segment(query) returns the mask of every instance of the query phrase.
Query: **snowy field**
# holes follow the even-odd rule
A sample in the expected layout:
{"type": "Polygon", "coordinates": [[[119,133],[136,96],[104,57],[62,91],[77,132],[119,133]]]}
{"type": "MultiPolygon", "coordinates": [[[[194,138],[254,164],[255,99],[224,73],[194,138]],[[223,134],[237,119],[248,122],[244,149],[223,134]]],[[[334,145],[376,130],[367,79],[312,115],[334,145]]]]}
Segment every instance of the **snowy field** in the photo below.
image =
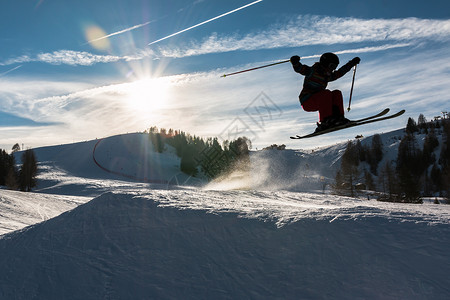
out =
{"type": "Polygon", "coordinates": [[[0,190],[0,235],[13,231],[21,229],[27,226],[46,221],[78,206],[91,200],[92,198],[88,197],[56,195],[37,193],[25,193],[14,191],[0,190]]]}
{"type": "Polygon", "coordinates": [[[335,196],[321,190],[321,185],[330,169],[335,168],[344,144],[312,153],[296,151],[256,153],[252,160],[255,177],[245,181],[241,177],[200,187],[200,181],[177,173],[178,159],[171,151],[161,154],[154,152],[145,135],[131,134],[82,143],[34,149],[40,164],[39,185],[33,194],[0,190],[0,285],[0,299],[448,299],[450,295],[450,206],[427,203],[421,205],[384,203],[371,200],[335,196]],[[185,182],[186,186],[176,186],[173,182],[185,182]],[[306,169],[308,173],[299,177],[299,172],[306,169]]]}

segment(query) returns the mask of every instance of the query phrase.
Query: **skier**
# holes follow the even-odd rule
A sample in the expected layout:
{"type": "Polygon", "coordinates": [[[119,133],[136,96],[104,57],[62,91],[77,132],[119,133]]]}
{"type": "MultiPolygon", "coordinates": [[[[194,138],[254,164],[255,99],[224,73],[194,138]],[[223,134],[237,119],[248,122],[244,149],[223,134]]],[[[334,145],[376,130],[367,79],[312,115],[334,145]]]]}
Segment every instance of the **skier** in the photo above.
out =
{"type": "Polygon", "coordinates": [[[326,89],[328,82],[333,81],[345,75],[351,68],[360,63],[360,58],[356,57],[337,70],[336,69],[339,64],[339,57],[333,53],[325,53],[320,57],[320,61],[315,63],[312,67],[300,63],[300,57],[296,55],[290,58],[294,71],[305,76],[303,84],[303,88],[299,96],[300,103],[303,109],[308,112],[319,111],[319,121],[317,124],[316,132],[318,132],[332,127],[346,124],[351,121],[344,117],[343,97],[341,90],[335,90],[331,91],[326,89]]]}

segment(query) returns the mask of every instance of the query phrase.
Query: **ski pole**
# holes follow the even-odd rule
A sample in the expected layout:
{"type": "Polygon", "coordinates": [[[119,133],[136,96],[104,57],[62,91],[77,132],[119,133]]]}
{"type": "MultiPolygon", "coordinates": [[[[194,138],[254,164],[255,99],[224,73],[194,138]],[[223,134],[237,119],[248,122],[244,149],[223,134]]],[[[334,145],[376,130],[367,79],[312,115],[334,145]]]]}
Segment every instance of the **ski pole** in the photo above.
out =
{"type": "Polygon", "coordinates": [[[349,100],[349,104],[347,110],[348,111],[350,111],[350,107],[351,103],[353,90],[355,78],[356,70],[356,65],[354,66],[353,75],[351,88],[349,100]]]}
{"type": "Polygon", "coordinates": [[[280,64],[290,62],[290,60],[285,60],[278,62],[269,64],[267,65],[262,66],[239,71],[232,73],[222,75],[221,77],[225,77],[242,73],[255,70],[264,68],[280,64]]]}

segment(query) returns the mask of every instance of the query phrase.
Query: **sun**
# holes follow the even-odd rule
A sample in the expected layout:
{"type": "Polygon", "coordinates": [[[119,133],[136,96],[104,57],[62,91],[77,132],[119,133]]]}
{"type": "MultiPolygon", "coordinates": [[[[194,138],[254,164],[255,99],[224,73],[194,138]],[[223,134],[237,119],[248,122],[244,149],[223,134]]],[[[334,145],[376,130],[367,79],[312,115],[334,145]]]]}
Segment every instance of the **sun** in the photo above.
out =
{"type": "Polygon", "coordinates": [[[149,113],[154,112],[165,107],[168,103],[171,85],[169,79],[162,77],[158,78],[144,78],[128,84],[126,91],[126,104],[132,109],[142,113],[149,113]]]}

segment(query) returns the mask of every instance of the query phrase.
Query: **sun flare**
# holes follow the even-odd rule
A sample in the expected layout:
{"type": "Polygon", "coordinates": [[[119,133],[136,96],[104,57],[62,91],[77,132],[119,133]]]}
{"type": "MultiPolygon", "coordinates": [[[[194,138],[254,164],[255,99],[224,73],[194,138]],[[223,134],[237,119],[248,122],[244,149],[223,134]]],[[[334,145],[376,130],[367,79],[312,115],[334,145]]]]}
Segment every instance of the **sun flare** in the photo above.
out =
{"type": "Polygon", "coordinates": [[[130,108],[139,112],[146,113],[154,112],[164,107],[167,103],[169,98],[170,90],[170,81],[165,78],[143,78],[145,79],[138,80],[131,83],[129,85],[126,92],[127,96],[126,98],[127,104],[130,108]]]}

